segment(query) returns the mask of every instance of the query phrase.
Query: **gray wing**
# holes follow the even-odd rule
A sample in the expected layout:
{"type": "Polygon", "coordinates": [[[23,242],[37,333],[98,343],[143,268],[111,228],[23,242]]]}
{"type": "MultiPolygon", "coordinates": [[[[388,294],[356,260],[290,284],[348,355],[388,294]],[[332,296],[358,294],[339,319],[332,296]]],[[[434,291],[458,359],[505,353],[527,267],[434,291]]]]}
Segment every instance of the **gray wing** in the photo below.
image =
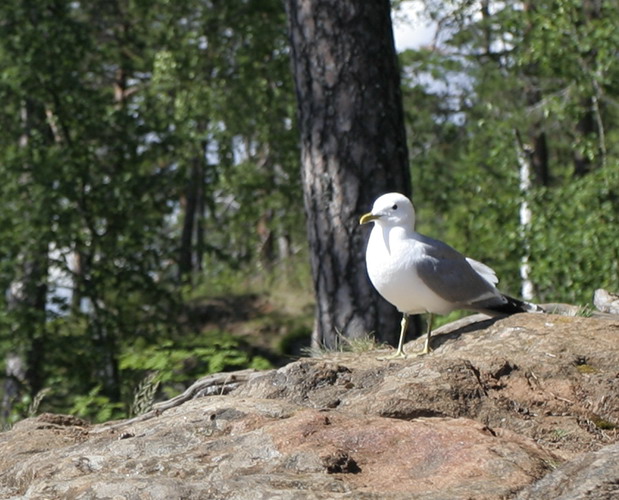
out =
{"type": "MultiPolygon", "coordinates": [[[[416,264],[417,273],[424,283],[435,293],[445,300],[462,308],[469,308],[478,310],[504,303],[505,299],[490,281],[487,271],[483,276],[473,268],[465,256],[441,241],[423,236],[419,241],[423,246],[424,250],[423,255],[416,264]]],[[[482,263],[482,265],[494,276],[494,272],[482,263]]]]}

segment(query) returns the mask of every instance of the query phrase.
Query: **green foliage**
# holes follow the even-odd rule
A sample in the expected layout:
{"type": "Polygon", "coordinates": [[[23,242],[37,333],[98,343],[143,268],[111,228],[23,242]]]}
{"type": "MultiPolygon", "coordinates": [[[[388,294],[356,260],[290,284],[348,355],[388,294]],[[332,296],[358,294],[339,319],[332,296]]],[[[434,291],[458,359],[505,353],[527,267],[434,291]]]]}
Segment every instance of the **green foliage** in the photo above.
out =
{"type": "Polygon", "coordinates": [[[101,394],[103,387],[99,384],[92,388],[87,394],[75,396],[72,401],[73,405],[69,410],[70,414],[97,422],[102,422],[123,417],[125,414],[123,410],[123,404],[111,401],[109,397],[101,394]]]}
{"type": "Polygon", "coordinates": [[[618,288],[616,177],[619,169],[617,97],[619,93],[616,83],[619,70],[619,38],[613,26],[619,17],[617,2],[605,1],[584,4],[577,0],[529,2],[476,2],[423,0],[426,17],[438,24],[437,45],[401,53],[403,72],[403,91],[409,137],[414,192],[421,231],[445,240],[463,252],[492,266],[501,279],[500,289],[518,295],[520,258],[528,254],[538,301],[587,303],[596,287],[618,288]],[[521,151],[515,139],[515,130],[522,134],[532,171],[532,189],[521,193],[519,174],[521,151]],[[532,211],[532,225],[525,230],[520,226],[519,211],[522,200],[526,198],[532,211]]]}
{"type": "Polygon", "coordinates": [[[238,338],[221,331],[212,331],[188,338],[183,338],[182,342],[170,340],[157,344],[148,344],[142,341],[137,341],[123,349],[119,365],[121,370],[132,371],[156,371],[158,380],[164,384],[170,382],[176,383],[194,379],[205,375],[238,368],[249,367],[259,369],[270,368],[270,363],[261,356],[253,356],[244,350],[238,338]]]}
{"type": "Polygon", "coordinates": [[[195,334],[200,328],[185,321],[187,289],[198,283],[206,289],[212,276],[230,275],[229,270],[266,268],[299,252],[304,238],[296,142],[294,96],[289,68],[284,7],[276,0],[252,2],[130,2],[119,5],[99,0],[83,3],[66,0],[34,2],[8,0],[0,5],[0,128],[0,201],[0,360],[9,352],[19,353],[27,368],[17,405],[8,409],[12,415],[25,416],[38,391],[51,389],[39,406],[45,411],[67,411],[97,420],[120,417],[129,410],[138,383],[150,370],[158,371],[163,392],[177,391],[200,375],[218,370],[268,365],[233,337],[222,332],[195,334]],[[181,271],[180,249],[188,250],[191,267],[181,271]]]}
{"type": "Polygon", "coordinates": [[[619,284],[619,164],[615,164],[558,188],[538,190],[534,202],[534,220],[530,235],[533,252],[531,257],[533,276],[541,301],[556,301],[557,290],[561,290],[560,300],[575,304],[590,303],[594,292],[599,287],[618,291],[619,284]]]}

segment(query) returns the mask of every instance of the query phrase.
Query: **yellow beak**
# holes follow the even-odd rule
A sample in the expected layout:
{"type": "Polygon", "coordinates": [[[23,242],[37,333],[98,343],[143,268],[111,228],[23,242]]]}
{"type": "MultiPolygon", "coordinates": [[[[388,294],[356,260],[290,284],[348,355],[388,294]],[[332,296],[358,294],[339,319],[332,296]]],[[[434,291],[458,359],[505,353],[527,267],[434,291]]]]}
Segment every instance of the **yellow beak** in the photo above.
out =
{"type": "Polygon", "coordinates": [[[379,216],[375,215],[374,215],[371,213],[365,213],[360,219],[359,223],[361,224],[365,224],[373,221],[379,219],[379,216]]]}

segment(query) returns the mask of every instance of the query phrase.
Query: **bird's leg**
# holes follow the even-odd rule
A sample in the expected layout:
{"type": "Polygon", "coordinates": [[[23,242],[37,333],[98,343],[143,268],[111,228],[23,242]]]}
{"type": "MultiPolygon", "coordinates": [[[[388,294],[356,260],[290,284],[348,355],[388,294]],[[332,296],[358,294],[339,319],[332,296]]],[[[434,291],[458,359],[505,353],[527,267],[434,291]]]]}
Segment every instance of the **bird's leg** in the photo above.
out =
{"type": "Polygon", "coordinates": [[[427,322],[427,328],[425,344],[423,350],[416,354],[419,355],[423,355],[428,354],[432,350],[430,346],[431,341],[431,337],[433,318],[433,314],[431,313],[427,313],[429,314],[427,322]]]}
{"type": "Polygon", "coordinates": [[[398,346],[396,353],[395,352],[394,357],[404,357],[405,359],[406,355],[403,348],[404,340],[407,332],[409,320],[409,315],[404,312],[401,324],[401,329],[398,346]]]}
{"type": "Polygon", "coordinates": [[[405,312],[401,321],[401,329],[400,336],[396,353],[392,355],[384,357],[376,358],[380,360],[385,360],[397,358],[406,358],[407,356],[403,349],[404,339],[408,328],[409,316],[405,312]]]}
{"type": "MultiPolygon", "coordinates": [[[[397,350],[395,354],[385,357],[377,358],[381,360],[399,358],[406,358],[407,356],[404,350],[403,346],[409,323],[409,315],[405,313],[403,316],[401,323],[401,331],[397,350]]],[[[420,356],[428,354],[432,351],[431,346],[431,337],[433,318],[433,313],[429,313],[426,335],[426,338],[423,350],[413,355],[416,356],[420,356]]]]}

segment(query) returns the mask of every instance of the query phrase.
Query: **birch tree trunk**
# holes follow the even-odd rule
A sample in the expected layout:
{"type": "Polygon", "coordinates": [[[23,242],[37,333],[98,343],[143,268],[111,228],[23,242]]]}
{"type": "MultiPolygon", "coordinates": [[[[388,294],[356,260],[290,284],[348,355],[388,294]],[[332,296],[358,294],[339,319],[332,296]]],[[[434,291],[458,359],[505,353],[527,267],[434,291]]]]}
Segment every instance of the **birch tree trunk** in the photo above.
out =
{"type": "Polygon", "coordinates": [[[410,195],[410,180],[398,67],[393,38],[389,0],[286,0],[300,126],[302,175],[316,304],[315,325],[312,340],[313,347],[335,348],[340,337],[356,338],[372,332],[379,340],[394,343],[399,332],[399,314],[375,292],[368,279],[364,259],[367,231],[358,226],[359,215],[370,210],[374,198],[386,192],[395,191],[410,195]]]}

